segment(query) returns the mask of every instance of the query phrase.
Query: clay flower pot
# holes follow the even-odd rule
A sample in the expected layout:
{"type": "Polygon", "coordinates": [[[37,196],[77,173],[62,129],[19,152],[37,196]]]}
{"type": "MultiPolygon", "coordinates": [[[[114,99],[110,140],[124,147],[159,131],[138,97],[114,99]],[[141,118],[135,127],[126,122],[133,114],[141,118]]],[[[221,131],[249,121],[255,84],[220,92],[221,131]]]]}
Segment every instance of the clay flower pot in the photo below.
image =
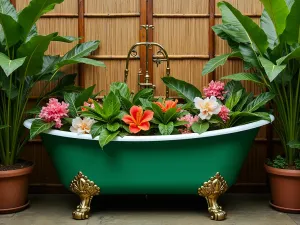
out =
{"type": "Polygon", "coordinates": [[[0,171],[0,188],[1,192],[0,197],[0,213],[11,213],[20,211],[26,208],[29,204],[27,197],[28,191],[28,181],[29,175],[33,169],[33,165],[22,168],[13,170],[0,171]]]}
{"type": "Polygon", "coordinates": [[[277,210],[284,212],[300,213],[300,170],[279,169],[275,168],[265,165],[266,170],[269,176],[271,191],[272,200],[270,203],[271,206],[277,210]]]}

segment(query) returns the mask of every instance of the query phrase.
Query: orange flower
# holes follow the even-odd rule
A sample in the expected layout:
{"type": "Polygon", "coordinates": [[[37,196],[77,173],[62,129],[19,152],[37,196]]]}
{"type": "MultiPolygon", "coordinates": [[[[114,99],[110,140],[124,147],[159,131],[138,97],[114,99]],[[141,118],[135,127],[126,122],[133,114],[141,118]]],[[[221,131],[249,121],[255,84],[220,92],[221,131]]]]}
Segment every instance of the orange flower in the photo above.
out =
{"type": "MultiPolygon", "coordinates": [[[[163,103],[159,102],[153,102],[161,108],[163,112],[167,112],[169,109],[173,108],[177,108],[177,106],[178,100],[176,99],[175,101],[169,100],[165,101],[164,99],[163,103]]],[[[177,111],[178,112],[182,109],[178,108],[177,111]]]]}
{"type": "Polygon", "coordinates": [[[127,124],[129,124],[129,129],[131,133],[137,133],[141,131],[142,130],[146,131],[150,129],[150,125],[149,121],[152,120],[154,114],[152,111],[148,110],[147,109],[144,113],[142,107],[138,106],[132,106],[130,110],[130,115],[125,115],[122,120],[127,124]]]}

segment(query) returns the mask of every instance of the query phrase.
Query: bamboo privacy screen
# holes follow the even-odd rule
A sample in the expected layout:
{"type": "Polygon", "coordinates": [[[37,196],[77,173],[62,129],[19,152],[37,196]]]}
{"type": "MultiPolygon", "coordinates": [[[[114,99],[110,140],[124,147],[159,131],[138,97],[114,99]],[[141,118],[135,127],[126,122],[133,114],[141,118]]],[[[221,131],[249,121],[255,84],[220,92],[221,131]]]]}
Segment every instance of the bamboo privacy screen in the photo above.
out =
{"type": "MultiPolygon", "coordinates": [[[[243,70],[242,63],[236,60],[231,60],[223,67],[208,76],[202,77],[201,72],[205,63],[215,55],[221,54],[229,50],[225,43],[214,35],[209,27],[221,21],[219,12],[216,6],[218,0],[65,0],[65,2],[48,15],[44,16],[38,24],[39,33],[47,33],[58,31],[62,35],[70,35],[83,37],[82,41],[101,40],[101,47],[90,57],[106,62],[106,69],[80,65],[75,67],[65,68],[69,73],[80,72],[78,84],[86,87],[97,84],[97,91],[108,89],[110,82],[122,81],[126,55],[131,45],[138,41],[145,41],[145,33],[139,30],[139,26],[146,23],[155,25],[155,30],[150,33],[150,41],[160,42],[169,53],[171,60],[171,75],[192,83],[201,89],[212,79],[217,79],[221,76],[243,70]]],[[[262,129],[259,134],[240,176],[239,183],[244,184],[248,187],[259,187],[265,184],[266,179],[263,167],[264,161],[268,153],[268,140],[267,129],[262,129]]],[[[31,142],[26,146],[25,157],[36,162],[36,168],[31,180],[33,186],[50,187],[60,186],[55,171],[49,159],[40,142],[36,140],[31,142]]],[[[230,0],[230,2],[258,22],[258,16],[262,11],[262,7],[258,0],[230,0]]],[[[130,64],[129,85],[132,90],[137,91],[137,73],[140,68],[145,69],[145,49],[141,48],[139,52],[140,60],[133,59],[130,64]]],[[[157,67],[150,62],[150,72],[153,76],[152,80],[156,86],[156,95],[165,95],[165,89],[160,79],[165,73],[165,64],[157,67]]],[[[49,47],[49,52],[56,54],[64,54],[73,44],[54,43],[49,47]]],[[[21,9],[28,4],[29,0],[16,0],[17,9],[21,9]]],[[[247,89],[258,93],[258,89],[254,85],[246,83],[247,89]]],[[[33,94],[33,100],[41,91],[42,87],[36,87],[33,94]]],[[[149,51],[156,57],[156,48],[149,51]]],[[[276,141],[274,146],[279,149],[279,145],[276,141]]]]}

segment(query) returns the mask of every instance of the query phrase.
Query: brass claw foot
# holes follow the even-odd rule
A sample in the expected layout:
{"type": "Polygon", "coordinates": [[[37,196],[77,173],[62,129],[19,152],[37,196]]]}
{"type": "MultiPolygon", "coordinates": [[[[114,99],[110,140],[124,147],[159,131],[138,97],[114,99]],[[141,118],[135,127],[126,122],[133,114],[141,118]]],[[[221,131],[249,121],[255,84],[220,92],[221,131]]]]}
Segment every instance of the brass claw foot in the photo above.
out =
{"type": "Polygon", "coordinates": [[[227,214],[226,212],[222,210],[222,207],[218,205],[217,201],[220,195],[221,195],[227,191],[228,187],[228,186],[226,182],[222,176],[218,173],[213,177],[211,177],[209,181],[204,183],[198,190],[198,194],[206,198],[208,206],[208,210],[211,215],[211,220],[221,221],[226,219],[227,214]]]}
{"type": "Polygon", "coordinates": [[[76,210],[72,213],[73,217],[73,219],[80,220],[88,219],[89,218],[90,206],[92,198],[96,195],[99,195],[100,192],[100,188],[91,181],[87,177],[82,174],[82,172],[79,172],[77,176],[75,176],[70,185],[70,190],[79,196],[81,201],[76,210]]]}

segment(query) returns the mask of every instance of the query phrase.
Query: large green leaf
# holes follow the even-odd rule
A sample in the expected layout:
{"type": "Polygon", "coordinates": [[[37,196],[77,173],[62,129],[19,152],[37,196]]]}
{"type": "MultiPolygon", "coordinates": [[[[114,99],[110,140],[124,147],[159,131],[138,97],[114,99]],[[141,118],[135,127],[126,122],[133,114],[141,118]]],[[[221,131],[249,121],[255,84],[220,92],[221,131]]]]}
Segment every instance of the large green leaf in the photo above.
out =
{"type": "Polygon", "coordinates": [[[28,6],[26,7],[20,12],[18,20],[19,24],[23,27],[23,33],[22,37],[25,41],[30,31],[38,19],[44,14],[54,9],[55,5],[63,2],[65,0],[32,0],[28,6]]]}
{"type": "Polygon", "coordinates": [[[120,95],[124,98],[129,99],[131,92],[130,94],[130,90],[127,84],[122,82],[115,82],[110,85],[110,91],[112,91],[116,96],[118,91],[120,95]]]}
{"type": "Polygon", "coordinates": [[[96,50],[98,47],[100,43],[99,41],[92,41],[88,42],[76,45],[76,46],[64,55],[61,61],[61,63],[65,60],[76,60],[83,57],[88,56],[91,52],[96,50]]]}
{"type": "Polygon", "coordinates": [[[267,59],[263,57],[259,57],[259,59],[262,65],[263,66],[268,77],[271,82],[286,68],[286,65],[276,65],[272,63],[272,62],[267,59]]]}
{"type": "Polygon", "coordinates": [[[245,105],[246,105],[252,101],[254,95],[252,94],[254,93],[245,93],[245,91],[242,97],[238,103],[234,108],[234,111],[242,111],[245,105]]]}
{"type": "Polygon", "coordinates": [[[120,113],[120,109],[121,105],[119,100],[115,94],[111,91],[106,97],[103,103],[103,111],[106,117],[106,119],[110,119],[108,118],[118,115],[120,113]]]}
{"type": "Polygon", "coordinates": [[[259,71],[261,66],[260,66],[256,53],[253,49],[249,44],[240,44],[239,47],[240,53],[242,54],[243,58],[244,61],[250,64],[255,68],[259,69],[259,71]]]}
{"type": "Polygon", "coordinates": [[[242,89],[237,92],[232,93],[230,97],[227,99],[225,104],[228,109],[231,110],[237,105],[241,98],[243,94],[244,90],[242,89]]]}
{"type": "Polygon", "coordinates": [[[229,26],[232,26],[229,24],[218,24],[212,27],[213,30],[221,39],[226,40],[231,49],[235,52],[239,51],[238,49],[239,43],[235,41],[234,41],[232,37],[225,32],[231,29],[230,28],[229,26]]]}
{"type": "Polygon", "coordinates": [[[36,136],[43,132],[48,130],[52,128],[55,124],[54,122],[48,122],[50,123],[44,122],[45,121],[39,119],[35,119],[32,123],[30,130],[30,139],[32,139],[36,136]]]}
{"type": "Polygon", "coordinates": [[[76,58],[68,60],[63,60],[57,64],[58,68],[60,68],[64,66],[69,65],[81,63],[94,66],[102,67],[106,67],[104,63],[100,61],[95,60],[87,58],[76,58]]]}
{"type": "Polygon", "coordinates": [[[231,114],[230,117],[229,127],[242,125],[247,124],[261,120],[264,120],[271,121],[269,113],[263,112],[257,112],[253,113],[249,112],[235,112],[231,114]]]}
{"type": "Polygon", "coordinates": [[[75,102],[77,97],[78,97],[78,93],[64,93],[64,101],[69,104],[69,108],[68,106],[70,116],[73,117],[74,117],[78,116],[77,109],[75,102]]]}
{"type": "Polygon", "coordinates": [[[0,13],[11,16],[16,22],[17,20],[17,13],[15,7],[11,4],[10,0],[0,0],[0,13]]]}
{"type": "Polygon", "coordinates": [[[224,89],[225,89],[226,94],[225,95],[225,99],[227,100],[232,94],[237,92],[242,89],[243,89],[243,87],[240,81],[236,81],[232,80],[226,84],[224,89]]]}
{"type": "Polygon", "coordinates": [[[120,123],[116,122],[112,123],[108,123],[107,125],[107,129],[112,132],[113,132],[117,131],[120,127],[120,123]]]}
{"type": "Polygon", "coordinates": [[[26,58],[26,57],[16,59],[12,60],[10,60],[10,58],[4,54],[2,53],[0,53],[0,66],[3,70],[6,75],[7,76],[8,76],[14,72],[17,69],[21,66],[22,66],[26,58]]]}
{"type": "Polygon", "coordinates": [[[152,109],[154,113],[154,118],[158,119],[161,123],[162,122],[164,121],[164,114],[159,106],[154,103],[152,103],[152,109]]]}
{"type": "Polygon", "coordinates": [[[258,76],[258,75],[251,73],[236,73],[238,74],[234,74],[222,77],[221,79],[228,79],[238,81],[250,81],[261,84],[262,82],[258,76]]]}
{"type": "Polygon", "coordinates": [[[275,62],[279,65],[281,65],[283,63],[288,63],[288,61],[292,59],[296,59],[300,60],[300,47],[297,48],[292,51],[292,52],[287,55],[283,57],[282,57],[275,62]]]}
{"type": "Polygon", "coordinates": [[[106,145],[117,137],[119,133],[119,131],[115,132],[110,132],[106,129],[102,129],[102,130],[99,137],[99,143],[101,148],[103,149],[105,145],[106,145]]]}
{"type": "Polygon", "coordinates": [[[67,43],[71,43],[75,41],[78,41],[80,38],[75,37],[71,36],[58,36],[52,39],[54,40],[51,41],[62,42],[67,43]]]}
{"type": "Polygon", "coordinates": [[[285,40],[290,44],[296,43],[300,43],[300,18],[299,14],[300,10],[300,1],[298,0],[296,0],[292,6],[291,10],[286,20],[286,27],[282,35],[284,40],[285,40]]]}
{"type": "Polygon", "coordinates": [[[179,80],[173,77],[163,77],[162,79],[166,86],[175,91],[181,97],[182,97],[188,101],[193,102],[196,96],[197,97],[202,97],[201,91],[191,84],[181,80],[179,80]]]}
{"type": "Polygon", "coordinates": [[[277,35],[278,36],[283,33],[284,30],[286,25],[286,19],[289,13],[289,10],[285,0],[260,0],[263,4],[265,9],[270,17],[275,27],[277,35]]]}
{"type": "Polygon", "coordinates": [[[202,71],[202,75],[205,75],[213,71],[220,66],[223,66],[225,64],[229,57],[235,56],[237,53],[238,52],[235,52],[231,53],[218,56],[208,61],[205,65],[202,71]]]}
{"type": "Polygon", "coordinates": [[[153,89],[147,88],[140,90],[139,92],[134,95],[133,100],[132,99],[133,104],[137,105],[141,105],[141,103],[140,99],[142,99],[151,100],[153,97],[153,89]]]}
{"type": "Polygon", "coordinates": [[[167,124],[171,121],[177,118],[177,108],[170,108],[169,110],[165,112],[164,117],[164,123],[167,124]]]}
{"type": "Polygon", "coordinates": [[[256,97],[253,101],[250,102],[244,110],[246,112],[253,112],[257,110],[258,109],[263,106],[275,97],[275,94],[269,92],[265,92],[256,97]]]}
{"type": "Polygon", "coordinates": [[[79,94],[78,95],[75,102],[75,106],[78,107],[83,106],[84,102],[89,100],[88,99],[92,96],[92,95],[96,85],[92,85],[94,86],[89,87],[84,90],[79,94]]]}
{"type": "Polygon", "coordinates": [[[268,38],[269,47],[272,49],[274,48],[276,41],[278,41],[278,37],[276,32],[275,27],[271,19],[266,10],[264,10],[261,17],[260,21],[260,25],[263,30],[266,34],[268,38]]]}
{"type": "Polygon", "coordinates": [[[164,124],[160,123],[158,127],[159,128],[159,132],[163,135],[168,135],[172,134],[173,130],[174,130],[174,126],[173,122],[169,122],[168,124],[164,124]]]}
{"type": "Polygon", "coordinates": [[[201,122],[196,122],[198,123],[193,123],[192,127],[191,127],[193,131],[194,132],[200,134],[204,133],[205,132],[209,129],[209,124],[208,122],[204,122],[200,123],[201,122]]]}
{"type": "Polygon", "coordinates": [[[37,81],[45,80],[48,81],[54,81],[58,79],[62,76],[63,76],[63,72],[56,72],[55,76],[54,74],[55,72],[55,67],[57,63],[60,59],[59,55],[55,56],[45,55],[47,56],[43,56],[43,65],[41,70],[38,74],[34,76],[34,80],[37,81]]]}
{"type": "Polygon", "coordinates": [[[22,30],[21,26],[14,20],[11,16],[0,13],[0,23],[1,27],[0,30],[1,34],[3,31],[4,35],[0,35],[0,41],[3,42],[5,41],[5,45],[9,48],[17,43],[20,39],[20,37],[22,30]]]}
{"type": "Polygon", "coordinates": [[[266,35],[262,29],[253,21],[248,17],[243,15],[236,9],[230,4],[226,2],[220,2],[219,1],[218,6],[221,11],[222,15],[222,20],[224,24],[229,24],[236,28],[236,29],[231,32],[231,36],[235,37],[235,40],[239,42],[246,43],[251,43],[253,49],[256,47],[261,53],[261,54],[265,53],[265,52],[268,47],[268,40],[266,35]]]}
{"type": "Polygon", "coordinates": [[[17,57],[19,58],[27,56],[25,62],[21,68],[21,73],[23,77],[30,76],[32,76],[38,73],[42,70],[43,66],[43,57],[46,50],[47,50],[50,43],[53,38],[53,37],[57,36],[57,33],[53,33],[46,36],[36,36],[27,42],[22,44],[18,50],[17,53],[17,57]]]}
{"type": "Polygon", "coordinates": [[[106,125],[102,123],[98,122],[96,123],[94,123],[91,128],[91,132],[90,132],[93,138],[94,138],[100,135],[102,131],[102,130],[106,128],[106,125]]]}

